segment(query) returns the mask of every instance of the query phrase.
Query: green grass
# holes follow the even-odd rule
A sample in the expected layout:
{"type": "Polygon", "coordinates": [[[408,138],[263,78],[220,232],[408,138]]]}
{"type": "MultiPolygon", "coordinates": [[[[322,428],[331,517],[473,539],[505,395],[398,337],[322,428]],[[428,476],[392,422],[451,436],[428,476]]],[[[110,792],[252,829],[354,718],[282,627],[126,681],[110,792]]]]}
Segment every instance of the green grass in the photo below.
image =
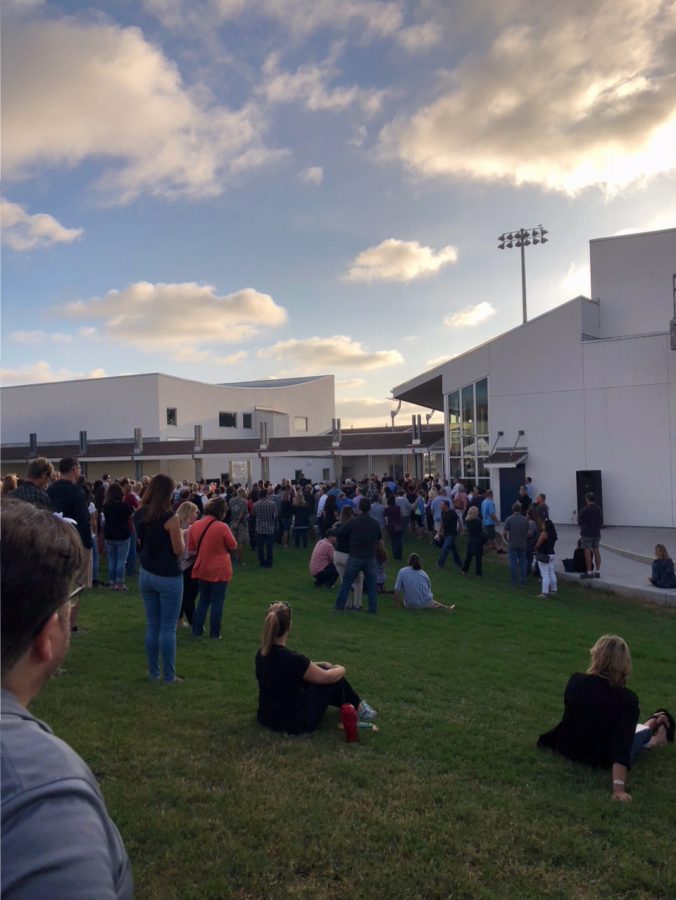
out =
{"type": "MultiPolygon", "coordinates": [[[[247,568],[236,568],[226,603],[222,642],[193,642],[186,629],[178,632],[177,670],[188,680],[172,689],[147,681],[143,644],[144,612],[136,587],[126,596],[101,589],[86,596],[80,618],[87,633],[74,638],[65,673],[46,687],[32,708],[84,757],[101,778],[104,795],[131,857],[138,897],[151,900],[226,898],[407,898],[466,897],[651,898],[676,896],[674,748],[649,754],[630,775],[631,805],[609,801],[609,776],[535,749],[536,736],[559,721],[567,676],[586,667],[589,646],[601,633],[616,632],[629,641],[634,660],[633,687],[647,716],[659,704],[676,710],[676,617],[673,612],[562,584],[557,601],[534,599],[540,584],[532,578],[526,591],[510,588],[506,565],[489,559],[483,580],[461,577],[449,561],[446,572],[435,569],[433,551],[425,545],[421,553],[439,598],[458,603],[456,612],[392,610],[390,596],[382,598],[379,616],[331,612],[335,592],[315,589],[307,572],[308,551],[276,551],[273,571],[259,570],[250,551],[247,568]],[[362,734],[359,745],[347,745],[337,727],[337,711],[329,709],[320,730],[311,736],[289,737],[270,733],[257,726],[254,660],[264,612],[271,599],[286,599],[294,606],[294,626],[289,646],[315,658],[344,663],[353,686],[379,711],[380,732],[362,734]]],[[[390,588],[397,564],[387,563],[390,588]]]]}

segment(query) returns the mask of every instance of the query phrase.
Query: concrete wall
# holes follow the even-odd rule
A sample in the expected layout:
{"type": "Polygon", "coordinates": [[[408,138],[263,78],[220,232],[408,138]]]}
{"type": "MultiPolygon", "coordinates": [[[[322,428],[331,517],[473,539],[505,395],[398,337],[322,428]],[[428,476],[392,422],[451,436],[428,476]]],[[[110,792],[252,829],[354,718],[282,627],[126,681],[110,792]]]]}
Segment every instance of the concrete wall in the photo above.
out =
{"type": "Polygon", "coordinates": [[[676,228],[663,231],[614,237],[590,241],[591,282],[592,297],[601,301],[601,337],[610,337],[667,331],[673,314],[672,276],[676,271],[676,228]]]}

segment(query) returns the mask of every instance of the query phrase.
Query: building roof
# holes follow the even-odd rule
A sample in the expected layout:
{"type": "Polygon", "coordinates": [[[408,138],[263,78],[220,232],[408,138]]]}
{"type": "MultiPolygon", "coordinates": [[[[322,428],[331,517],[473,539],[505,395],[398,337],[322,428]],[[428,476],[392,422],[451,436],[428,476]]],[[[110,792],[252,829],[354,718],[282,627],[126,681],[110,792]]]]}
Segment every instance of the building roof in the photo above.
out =
{"type": "Polygon", "coordinates": [[[293,378],[273,378],[231,383],[219,383],[219,386],[233,388],[280,388],[299,385],[308,383],[330,377],[332,377],[327,375],[310,376],[293,378]]]}

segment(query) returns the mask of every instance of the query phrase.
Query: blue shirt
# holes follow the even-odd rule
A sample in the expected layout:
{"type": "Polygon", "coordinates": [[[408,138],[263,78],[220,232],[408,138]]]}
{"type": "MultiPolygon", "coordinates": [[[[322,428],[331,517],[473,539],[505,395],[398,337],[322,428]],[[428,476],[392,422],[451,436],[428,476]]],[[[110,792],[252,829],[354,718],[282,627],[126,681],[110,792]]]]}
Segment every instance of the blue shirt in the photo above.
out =
{"type": "Polygon", "coordinates": [[[496,524],[494,518],[496,511],[495,501],[487,497],[482,503],[481,510],[482,519],[484,527],[493,526],[496,524]]]}
{"type": "Polygon", "coordinates": [[[118,830],[110,818],[94,775],[74,750],[52,733],[48,726],[31,715],[10,691],[2,689],[2,897],[8,900],[32,900],[36,898],[79,900],[132,900],[133,888],[130,864],[118,830]]]}
{"type": "Polygon", "coordinates": [[[410,565],[399,570],[394,587],[394,592],[399,592],[403,595],[404,605],[408,608],[423,608],[431,605],[433,598],[432,586],[428,575],[422,570],[415,570],[410,565]]]}

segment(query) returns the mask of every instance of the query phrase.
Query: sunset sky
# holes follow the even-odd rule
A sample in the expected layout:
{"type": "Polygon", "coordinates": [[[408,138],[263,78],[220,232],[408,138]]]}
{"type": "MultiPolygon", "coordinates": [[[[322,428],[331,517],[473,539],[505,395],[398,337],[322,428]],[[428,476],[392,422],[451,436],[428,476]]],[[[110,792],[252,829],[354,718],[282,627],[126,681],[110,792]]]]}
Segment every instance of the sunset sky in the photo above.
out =
{"type": "Polygon", "coordinates": [[[389,423],[391,387],[521,322],[521,292],[519,251],[498,251],[497,236],[507,230],[544,224],[551,241],[527,250],[529,313],[533,317],[589,289],[588,242],[591,238],[676,226],[676,3],[657,0],[570,0],[564,4],[484,0],[119,0],[94,4],[6,0],[3,6],[2,377],[5,384],[155,371],[212,382],[327,373],[336,375],[337,409],[344,426],[389,423]]]}

